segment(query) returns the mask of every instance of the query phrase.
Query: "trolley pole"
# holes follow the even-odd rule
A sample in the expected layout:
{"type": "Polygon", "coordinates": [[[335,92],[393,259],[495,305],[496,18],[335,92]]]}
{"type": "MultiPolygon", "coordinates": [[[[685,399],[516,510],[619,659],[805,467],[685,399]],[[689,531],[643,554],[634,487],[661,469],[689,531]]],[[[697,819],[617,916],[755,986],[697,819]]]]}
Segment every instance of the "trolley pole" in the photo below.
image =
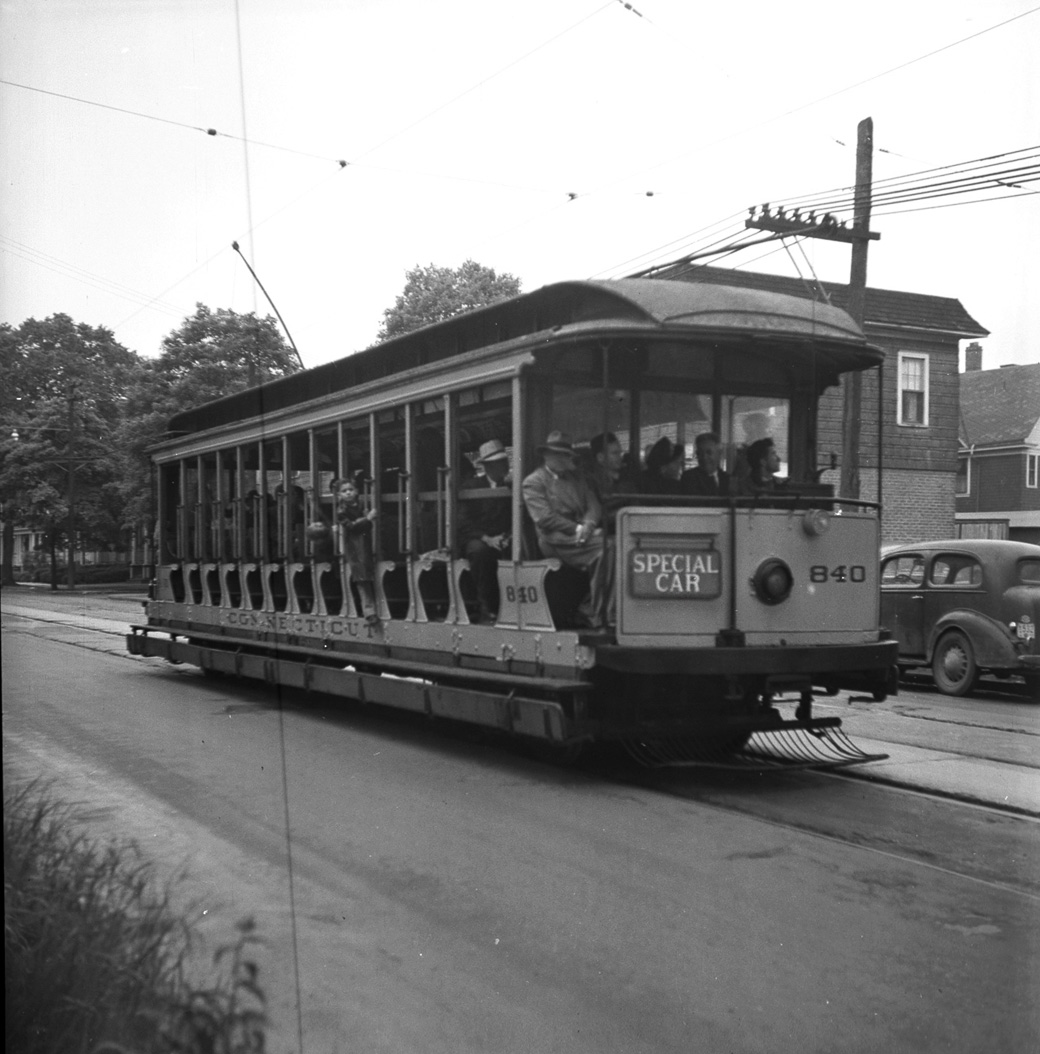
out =
{"type": "MultiPolygon", "coordinates": [[[[858,124],[852,250],[847,311],[862,329],[865,321],[865,301],[871,203],[873,125],[871,118],[866,118],[858,124]]],[[[844,404],[840,490],[842,496],[855,499],[860,498],[860,443],[862,424],[862,374],[858,371],[844,375],[844,404]]],[[[881,467],[879,463],[878,468],[879,488],[881,467]]]]}

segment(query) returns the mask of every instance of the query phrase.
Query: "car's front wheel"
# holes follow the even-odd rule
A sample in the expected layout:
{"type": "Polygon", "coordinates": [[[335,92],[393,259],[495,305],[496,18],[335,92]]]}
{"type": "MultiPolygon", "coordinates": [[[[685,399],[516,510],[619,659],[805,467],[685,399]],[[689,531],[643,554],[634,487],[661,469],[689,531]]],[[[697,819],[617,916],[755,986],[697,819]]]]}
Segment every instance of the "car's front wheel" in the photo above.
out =
{"type": "Polygon", "coordinates": [[[933,656],[932,669],[935,682],[940,691],[951,696],[964,696],[970,693],[977,682],[979,673],[971,643],[965,634],[958,630],[952,630],[943,635],[937,644],[933,656]]]}

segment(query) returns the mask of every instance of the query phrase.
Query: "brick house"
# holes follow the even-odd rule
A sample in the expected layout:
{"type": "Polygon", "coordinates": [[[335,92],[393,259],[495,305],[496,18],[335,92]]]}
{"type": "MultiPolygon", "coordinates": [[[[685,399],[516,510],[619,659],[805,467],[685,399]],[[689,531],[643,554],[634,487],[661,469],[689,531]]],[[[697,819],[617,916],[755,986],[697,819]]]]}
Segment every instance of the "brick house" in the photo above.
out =
{"type": "MultiPolygon", "coordinates": [[[[955,489],[958,467],[959,341],[989,334],[956,299],[867,287],[864,330],[871,342],[885,351],[882,400],[883,488],[883,544],[892,544],[954,536],[955,489]]],[[[729,284],[811,298],[812,290],[803,279],[682,263],[655,273],[656,278],[729,284]]],[[[877,499],[878,394],[876,370],[865,376],[862,388],[861,499],[877,499]]],[[[820,469],[830,466],[832,452],[840,466],[842,453],[843,392],[833,388],[821,397],[818,453],[820,469]]],[[[847,307],[848,285],[820,282],[833,305],[847,307]]],[[[838,485],[840,471],[825,471],[821,479],[838,485]]]]}
{"type": "Polygon", "coordinates": [[[958,537],[1005,538],[1040,543],[1040,364],[1006,366],[989,370],[981,369],[981,350],[976,343],[966,350],[966,369],[960,378],[959,469],[956,492],[956,525],[958,537]]]}

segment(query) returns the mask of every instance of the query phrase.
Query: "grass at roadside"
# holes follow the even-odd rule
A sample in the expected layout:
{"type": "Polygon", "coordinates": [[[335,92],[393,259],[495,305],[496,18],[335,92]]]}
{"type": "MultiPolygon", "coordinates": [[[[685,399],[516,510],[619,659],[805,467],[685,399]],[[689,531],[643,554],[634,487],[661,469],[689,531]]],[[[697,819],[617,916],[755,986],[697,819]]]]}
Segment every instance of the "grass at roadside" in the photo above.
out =
{"type": "Polygon", "coordinates": [[[236,936],[216,952],[210,975],[198,977],[192,918],[173,910],[170,885],[158,883],[153,867],[132,843],[94,843],[77,824],[74,811],[37,782],[12,787],[4,779],[6,1050],[27,1054],[257,1054],[265,1049],[264,999],[252,953],[259,939],[250,920],[239,922],[236,936]]]}

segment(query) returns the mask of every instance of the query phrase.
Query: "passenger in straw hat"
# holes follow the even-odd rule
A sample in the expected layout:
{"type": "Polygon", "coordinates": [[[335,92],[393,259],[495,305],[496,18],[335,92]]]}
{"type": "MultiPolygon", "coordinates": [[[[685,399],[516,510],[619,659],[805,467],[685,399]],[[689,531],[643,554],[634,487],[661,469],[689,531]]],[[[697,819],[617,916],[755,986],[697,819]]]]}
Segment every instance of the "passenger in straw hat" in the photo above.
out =
{"type": "Polygon", "coordinates": [[[526,508],[535,526],[540,549],[544,556],[557,558],[569,565],[587,571],[590,579],[590,594],[583,603],[580,613],[591,628],[601,629],[613,623],[613,546],[608,543],[602,528],[602,510],[600,502],[588,479],[578,466],[577,454],[568,434],[554,430],[537,449],[544,463],[523,480],[522,491],[526,508]]]}
{"type": "Polygon", "coordinates": [[[492,622],[496,620],[499,606],[498,561],[509,557],[512,525],[511,489],[507,483],[510,467],[508,454],[500,439],[490,439],[480,446],[475,462],[484,473],[467,481],[460,490],[460,522],[458,534],[461,555],[468,559],[477,592],[479,608],[477,622],[492,622]]]}

